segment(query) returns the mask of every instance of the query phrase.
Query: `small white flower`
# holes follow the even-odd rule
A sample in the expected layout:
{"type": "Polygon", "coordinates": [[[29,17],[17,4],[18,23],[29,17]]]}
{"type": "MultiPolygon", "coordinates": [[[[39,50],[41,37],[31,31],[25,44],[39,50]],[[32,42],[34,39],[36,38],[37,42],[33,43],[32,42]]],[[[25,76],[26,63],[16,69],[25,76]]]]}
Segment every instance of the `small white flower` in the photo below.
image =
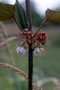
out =
{"type": "Polygon", "coordinates": [[[35,56],[37,56],[41,54],[40,48],[36,47],[38,48],[35,48],[33,52],[35,56]]]}
{"type": "Polygon", "coordinates": [[[19,55],[20,47],[21,46],[19,46],[16,48],[16,51],[19,55]]]}
{"type": "Polygon", "coordinates": [[[22,47],[18,46],[16,49],[16,51],[19,55],[19,53],[23,55],[26,53],[26,47],[25,49],[22,45],[22,47]]]}

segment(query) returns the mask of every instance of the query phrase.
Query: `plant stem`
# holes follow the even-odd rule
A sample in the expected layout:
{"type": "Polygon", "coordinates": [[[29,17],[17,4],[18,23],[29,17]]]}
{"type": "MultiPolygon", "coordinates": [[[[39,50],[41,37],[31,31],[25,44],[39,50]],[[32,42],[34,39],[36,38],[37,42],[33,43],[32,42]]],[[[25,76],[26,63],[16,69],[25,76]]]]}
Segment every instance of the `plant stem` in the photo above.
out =
{"type": "MultiPolygon", "coordinates": [[[[33,74],[33,51],[32,46],[33,45],[29,44],[29,48],[28,57],[28,90],[32,90],[32,86],[33,74]]],[[[32,30],[32,22],[30,9],[30,0],[26,0],[26,12],[30,26],[29,31],[32,30]]]]}
{"type": "Polygon", "coordinates": [[[28,63],[29,61],[28,66],[29,67],[28,70],[29,68],[28,73],[28,79],[29,77],[28,86],[28,90],[32,90],[33,86],[32,88],[33,75],[33,50],[31,46],[32,45],[29,45],[29,49],[28,58],[28,63]]]}
{"type": "MultiPolygon", "coordinates": [[[[17,73],[23,77],[25,81],[28,81],[28,78],[25,72],[19,68],[18,68],[7,63],[0,62],[0,67],[5,68],[9,70],[13,71],[17,73]]],[[[36,83],[31,84],[34,86],[32,87],[38,89],[41,88],[41,84],[39,87],[36,83]]]]}
{"type": "Polygon", "coordinates": [[[47,18],[45,18],[38,29],[39,32],[40,30],[47,20],[47,18]]]}

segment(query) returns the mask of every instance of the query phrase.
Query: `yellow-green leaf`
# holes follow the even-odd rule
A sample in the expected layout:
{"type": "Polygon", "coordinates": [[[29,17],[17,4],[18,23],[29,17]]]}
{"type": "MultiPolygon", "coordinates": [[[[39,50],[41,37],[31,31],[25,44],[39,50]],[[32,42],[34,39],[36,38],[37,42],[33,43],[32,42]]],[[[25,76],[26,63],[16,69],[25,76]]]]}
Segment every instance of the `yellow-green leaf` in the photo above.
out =
{"type": "Polygon", "coordinates": [[[60,11],[56,11],[48,9],[46,11],[46,15],[47,21],[54,22],[60,22],[60,11]]]}
{"type": "Polygon", "coordinates": [[[2,21],[11,20],[13,17],[15,13],[15,5],[6,4],[0,3],[0,21],[2,21]]]}

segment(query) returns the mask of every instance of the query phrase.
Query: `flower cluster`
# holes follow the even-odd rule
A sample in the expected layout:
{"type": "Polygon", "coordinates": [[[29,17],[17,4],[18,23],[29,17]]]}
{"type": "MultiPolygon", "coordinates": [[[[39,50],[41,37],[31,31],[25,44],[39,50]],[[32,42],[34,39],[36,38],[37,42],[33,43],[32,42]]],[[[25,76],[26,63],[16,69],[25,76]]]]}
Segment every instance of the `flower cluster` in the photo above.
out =
{"type": "Polygon", "coordinates": [[[45,32],[42,32],[38,31],[33,33],[32,30],[28,31],[28,29],[24,29],[20,34],[20,37],[21,35],[24,39],[24,41],[21,46],[22,47],[18,46],[16,50],[18,54],[19,53],[24,55],[26,53],[26,49],[28,49],[24,47],[25,43],[28,47],[29,43],[33,49],[33,52],[35,56],[40,55],[42,50],[43,52],[44,50],[44,48],[43,50],[41,46],[46,43],[46,36],[45,32]]]}

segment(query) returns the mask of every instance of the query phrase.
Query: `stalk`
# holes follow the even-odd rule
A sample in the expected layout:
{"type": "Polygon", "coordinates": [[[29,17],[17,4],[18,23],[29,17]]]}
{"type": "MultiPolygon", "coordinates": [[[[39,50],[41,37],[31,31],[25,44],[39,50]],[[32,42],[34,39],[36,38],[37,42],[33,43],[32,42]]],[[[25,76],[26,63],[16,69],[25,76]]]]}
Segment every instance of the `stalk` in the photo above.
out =
{"type": "MultiPolygon", "coordinates": [[[[32,44],[29,44],[28,59],[28,90],[32,90],[33,89],[32,85],[33,77],[33,53],[32,44]]],[[[26,0],[26,12],[29,23],[30,26],[29,31],[32,30],[32,22],[30,9],[30,0],[26,0]]]]}
{"type": "Polygon", "coordinates": [[[28,79],[29,77],[28,84],[28,90],[32,90],[33,86],[32,88],[33,75],[33,50],[31,46],[32,45],[29,45],[29,49],[28,56],[28,79]]]}

